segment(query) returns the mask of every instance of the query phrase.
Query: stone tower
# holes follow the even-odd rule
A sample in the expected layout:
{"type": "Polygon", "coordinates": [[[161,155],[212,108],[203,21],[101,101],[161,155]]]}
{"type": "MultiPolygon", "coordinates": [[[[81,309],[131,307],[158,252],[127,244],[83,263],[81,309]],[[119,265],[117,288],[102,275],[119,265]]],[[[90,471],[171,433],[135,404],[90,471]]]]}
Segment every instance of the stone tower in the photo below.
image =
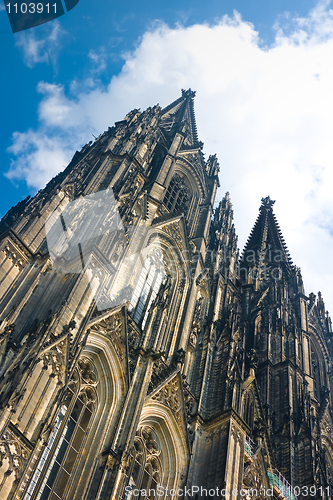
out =
{"type": "Polygon", "coordinates": [[[305,296],[300,270],[292,264],[272,208],[274,201],[263,197],[258,217],[241,257],[238,252],[231,200],[227,193],[214,212],[213,208],[219,181],[219,163],[214,155],[205,160],[197,134],[194,111],[194,92],[189,89],[165,109],[156,106],[143,112],[135,109],[75,155],[66,169],[49,182],[46,188],[12,208],[0,222],[0,498],[4,500],[114,500],[199,498],[312,498],[330,499],[333,476],[332,397],[331,362],[333,354],[331,322],[320,294],[305,296]]]}

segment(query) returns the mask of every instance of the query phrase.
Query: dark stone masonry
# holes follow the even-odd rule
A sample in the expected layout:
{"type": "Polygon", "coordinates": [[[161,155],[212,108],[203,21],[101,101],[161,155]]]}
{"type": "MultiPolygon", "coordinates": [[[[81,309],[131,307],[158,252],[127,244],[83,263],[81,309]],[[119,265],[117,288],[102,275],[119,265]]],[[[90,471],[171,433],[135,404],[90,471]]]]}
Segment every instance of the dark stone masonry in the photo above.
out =
{"type": "Polygon", "coordinates": [[[188,90],[166,108],[154,107],[142,112],[136,109],[74,155],[71,163],[39,192],[11,209],[0,223],[0,499],[5,500],[112,500],[204,498],[240,498],[331,499],[333,484],[332,387],[332,325],[321,294],[305,296],[300,269],[293,265],[273,211],[274,200],[262,198],[259,213],[243,252],[239,254],[229,192],[213,211],[219,180],[219,164],[215,155],[205,160],[197,134],[194,111],[194,91],[188,90]]]}

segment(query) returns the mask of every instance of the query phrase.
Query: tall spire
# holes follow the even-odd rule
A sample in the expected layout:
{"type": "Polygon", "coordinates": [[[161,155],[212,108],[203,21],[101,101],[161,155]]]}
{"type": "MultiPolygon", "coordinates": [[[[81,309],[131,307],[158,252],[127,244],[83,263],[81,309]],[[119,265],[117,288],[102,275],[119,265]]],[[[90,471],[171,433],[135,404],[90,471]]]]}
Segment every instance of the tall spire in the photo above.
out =
{"type": "Polygon", "coordinates": [[[181,89],[182,96],[166,107],[161,111],[161,122],[160,127],[167,136],[172,136],[177,132],[182,132],[185,136],[183,148],[189,147],[202,149],[203,144],[198,140],[197,129],[194,110],[194,98],[196,93],[190,88],[187,90],[181,89]]]}
{"type": "Polygon", "coordinates": [[[280,228],[272,208],[275,202],[268,196],[261,199],[261,205],[259,210],[259,214],[247,241],[241,259],[241,267],[250,268],[256,267],[261,270],[260,275],[262,277],[262,269],[268,270],[274,268],[279,268],[290,273],[292,268],[292,262],[280,228]]]}

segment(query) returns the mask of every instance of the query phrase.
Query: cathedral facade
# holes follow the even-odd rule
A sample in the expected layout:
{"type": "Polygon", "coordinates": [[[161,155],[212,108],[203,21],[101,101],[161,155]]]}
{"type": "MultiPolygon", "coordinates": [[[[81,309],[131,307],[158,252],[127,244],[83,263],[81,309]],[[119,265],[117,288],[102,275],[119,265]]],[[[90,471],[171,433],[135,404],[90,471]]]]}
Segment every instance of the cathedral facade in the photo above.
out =
{"type": "Polygon", "coordinates": [[[305,296],[300,269],[293,265],[273,211],[274,200],[262,198],[259,214],[241,256],[238,251],[232,206],[228,192],[214,211],[215,196],[219,185],[219,166],[216,156],[204,157],[196,129],[194,110],[194,92],[189,89],[165,109],[156,106],[143,112],[136,109],[74,155],[71,163],[39,192],[11,209],[0,223],[0,500],[65,500],[206,499],[277,498],[289,500],[333,497],[332,328],[321,294],[305,296]]]}

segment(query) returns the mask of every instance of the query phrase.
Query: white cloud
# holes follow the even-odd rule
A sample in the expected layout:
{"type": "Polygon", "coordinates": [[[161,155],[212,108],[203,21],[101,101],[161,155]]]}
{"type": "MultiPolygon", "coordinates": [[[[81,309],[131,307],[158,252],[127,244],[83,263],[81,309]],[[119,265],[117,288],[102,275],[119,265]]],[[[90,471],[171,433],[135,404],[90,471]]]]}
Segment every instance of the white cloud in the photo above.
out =
{"type": "Polygon", "coordinates": [[[46,63],[55,65],[58,54],[61,47],[61,39],[66,33],[61,26],[59,22],[56,20],[46,26],[47,34],[46,36],[37,36],[35,30],[21,32],[16,35],[16,46],[20,48],[22,51],[25,64],[30,68],[39,63],[46,63]]]}
{"type": "Polygon", "coordinates": [[[12,151],[16,156],[9,175],[13,178],[25,178],[30,186],[38,188],[70,159],[73,150],[104,130],[134,107],[144,108],[159,102],[163,107],[179,96],[180,88],[191,87],[197,91],[195,106],[200,140],[204,141],[206,154],[217,153],[221,167],[221,194],[228,189],[234,204],[236,228],[243,246],[257,215],[261,197],[269,195],[276,200],[275,211],[294,262],[302,268],[307,293],[320,289],[333,314],[333,295],[331,288],[333,269],[331,258],[333,243],[333,200],[332,193],[333,171],[333,67],[331,63],[333,54],[333,12],[326,3],[321,3],[305,18],[280,18],[276,28],[276,40],[270,47],[262,47],[258,33],[236,13],[232,19],[225,17],[213,25],[199,24],[185,28],[181,26],[172,29],[161,23],[143,35],[135,51],[127,55],[122,71],[111,80],[108,87],[73,84],[74,98],[67,96],[62,86],[40,83],[38,90],[44,95],[39,108],[40,130],[15,135],[12,151]]]}
{"type": "Polygon", "coordinates": [[[40,131],[36,132],[30,129],[26,132],[22,133],[16,132],[13,137],[13,144],[8,150],[17,157],[10,171],[6,174],[9,179],[25,179],[29,186],[38,187],[42,187],[55,175],[66,167],[73,151],[73,144],[71,140],[65,137],[51,137],[47,134],[40,131]]]}
{"type": "Polygon", "coordinates": [[[106,68],[107,64],[107,59],[108,57],[106,49],[103,45],[102,47],[100,47],[98,51],[96,51],[92,49],[89,51],[88,56],[92,62],[93,64],[93,70],[92,68],[93,73],[99,73],[103,72],[106,68]]]}

